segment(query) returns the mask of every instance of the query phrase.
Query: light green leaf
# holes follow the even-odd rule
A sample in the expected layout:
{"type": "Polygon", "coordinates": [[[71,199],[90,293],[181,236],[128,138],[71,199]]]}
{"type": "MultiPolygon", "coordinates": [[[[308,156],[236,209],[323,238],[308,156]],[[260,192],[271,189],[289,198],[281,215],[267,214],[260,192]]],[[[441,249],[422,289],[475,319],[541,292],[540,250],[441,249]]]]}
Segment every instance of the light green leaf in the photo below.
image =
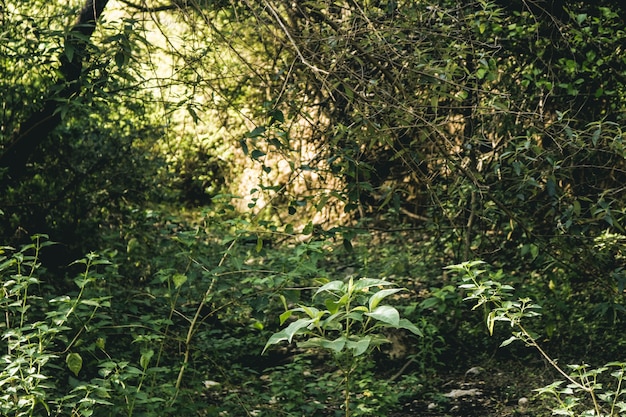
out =
{"type": "Polygon", "coordinates": [[[519,338],[515,336],[511,336],[511,337],[504,341],[500,344],[500,347],[504,347],[508,345],[517,340],[519,340],[519,338]]]}
{"type": "Polygon", "coordinates": [[[297,333],[302,329],[307,327],[311,324],[317,320],[313,318],[314,319],[300,319],[294,322],[290,323],[288,327],[283,330],[287,337],[287,341],[291,343],[293,336],[297,333]]]}
{"type": "Polygon", "coordinates": [[[321,339],[321,346],[327,349],[328,349],[332,350],[336,352],[341,352],[339,351],[343,350],[346,344],[346,340],[343,336],[333,341],[326,339],[321,339]]]}
{"type": "Polygon", "coordinates": [[[359,321],[363,321],[363,316],[364,312],[360,311],[352,311],[345,316],[345,317],[351,319],[359,321]]]}
{"type": "Polygon", "coordinates": [[[317,348],[321,347],[322,348],[331,350],[338,353],[345,348],[346,342],[345,337],[341,337],[335,340],[330,340],[323,338],[312,338],[302,342],[298,343],[298,347],[309,348],[313,347],[317,348]]]}
{"type": "Polygon", "coordinates": [[[325,299],[325,305],[328,310],[331,314],[336,314],[342,304],[339,303],[339,301],[335,301],[331,299],[327,299],[326,301],[325,299]]]}
{"type": "Polygon", "coordinates": [[[293,311],[291,310],[287,310],[279,316],[280,321],[280,325],[283,325],[286,320],[292,315],[293,311]]]}
{"type": "Polygon", "coordinates": [[[366,336],[356,341],[348,341],[346,346],[350,349],[354,350],[354,356],[358,356],[366,352],[370,345],[371,340],[371,336],[366,336]]]}
{"type": "Polygon", "coordinates": [[[422,331],[416,326],[412,322],[405,318],[403,318],[399,320],[399,324],[397,327],[411,331],[414,334],[420,337],[424,336],[422,331]]]}
{"type": "Polygon", "coordinates": [[[320,312],[317,308],[313,307],[305,306],[300,306],[302,307],[292,310],[295,311],[301,311],[305,313],[311,318],[318,318],[322,316],[323,314],[324,313],[320,314],[320,312]]]}
{"type": "Polygon", "coordinates": [[[366,315],[395,327],[398,327],[400,321],[399,312],[394,308],[390,306],[378,306],[374,311],[364,314],[366,315]]]}
{"type": "Polygon", "coordinates": [[[154,350],[150,349],[145,351],[141,354],[140,360],[140,364],[143,369],[146,370],[153,355],[154,355],[154,350]]]}
{"type": "Polygon", "coordinates": [[[372,287],[385,286],[393,285],[393,283],[384,280],[367,278],[360,278],[356,283],[354,287],[354,291],[358,291],[368,289],[372,287]]]}
{"type": "Polygon", "coordinates": [[[399,292],[403,290],[402,288],[392,288],[388,289],[384,289],[377,292],[369,298],[369,310],[372,311],[372,310],[376,309],[381,300],[390,295],[399,292]]]}
{"type": "Polygon", "coordinates": [[[188,279],[186,275],[182,274],[174,274],[174,277],[173,275],[172,280],[176,289],[180,288],[187,280],[188,279]]]}
{"type": "Polygon", "coordinates": [[[345,285],[343,281],[335,280],[337,281],[332,281],[324,285],[317,290],[314,295],[315,296],[322,292],[324,292],[345,291],[345,285]]]}
{"type": "Polygon", "coordinates": [[[490,311],[488,314],[487,319],[487,325],[489,332],[490,336],[493,336],[494,327],[496,319],[495,313],[494,311],[490,311]]]}
{"type": "Polygon", "coordinates": [[[311,319],[300,319],[296,321],[289,324],[289,326],[281,331],[274,334],[269,338],[262,352],[262,355],[270,345],[277,344],[282,341],[286,341],[291,342],[295,334],[296,334],[302,329],[307,327],[311,324],[317,320],[313,318],[311,319]]]}
{"type": "Polygon", "coordinates": [[[79,373],[82,368],[83,360],[79,353],[71,353],[67,355],[66,360],[66,366],[67,364],[69,370],[77,377],[79,373]]]}

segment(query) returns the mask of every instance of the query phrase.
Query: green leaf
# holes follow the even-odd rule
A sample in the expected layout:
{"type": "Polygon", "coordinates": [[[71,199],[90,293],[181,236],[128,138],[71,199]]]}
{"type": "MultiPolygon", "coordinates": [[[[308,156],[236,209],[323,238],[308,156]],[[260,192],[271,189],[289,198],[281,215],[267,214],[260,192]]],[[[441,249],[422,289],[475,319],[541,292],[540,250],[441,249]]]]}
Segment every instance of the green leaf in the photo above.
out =
{"type": "Polygon", "coordinates": [[[257,149],[256,149],[252,151],[251,156],[253,159],[258,160],[266,155],[264,152],[257,149]]]}
{"type": "Polygon", "coordinates": [[[394,327],[398,327],[400,323],[400,319],[399,312],[393,307],[384,305],[386,306],[378,306],[374,311],[364,314],[384,323],[388,324],[394,327]]]}
{"type": "Polygon", "coordinates": [[[332,350],[336,352],[339,352],[344,349],[345,345],[346,345],[346,341],[345,337],[341,337],[335,340],[321,339],[320,340],[320,346],[324,348],[332,350]]]}
{"type": "Polygon", "coordinates": [[[337,281],[332,281],[326,284],[321,287],[315,292],[314,297],[320,293],[323,292],[345,291],[345,285],[343,281],[335,280],[337,281]]]}
{"type": "Polygon", "coordinates": [[[343,304],[338,301],[333,300],[329,298],[324,303],[329,312],[333,315],[336,313],[343,304]]]}
{"type": "Polygon", "coordinates": [[[496,319],[496,313],[495,311],[491,311],[488,313],[487,320],[487,325],[490,336],[493,336],[494,327],[496,319]]]}
{"type": "Polygon", "coordinates": [[[424,336],[422,331],[414,324],[406,318],[403,318],[399,320],[398,328],[405,329],[420,337],[424,336]]]}
{"type": "Polygon", "coordinates": [[[66,43],[64,52],[69,62],[72,62],[75,51],[75,50],[71,43],[66,43]]]}
{"type": "Polygon", "coordinates": [[[356,283],[354,287],[354,291],[359,291],[371,288],[371,287],[386,286],[393,285],[393,283],[384,280],[367,278],[360,278],[356,283]]]}
{"type": "Polygon", "coordinates": [[[515,336],[511,336],[511,337],[504,341],[500,344],[500,347],[504,347],[508,345],[517,340],[519,340],[519,338],[515,336]]]}
{"type": "Polygon", "coordinates": [[[335,340],[331,340],[317,337],[308,339],[308,340],[298,343],[298,346],[304,348],[319,347],[331,350],[338,353],[343,350],[346,345],[346,338],[342,336],[335,340]]]}
{"type": "Polygon", "coordinates": [[[317,320],[315,319],[300,319],[296,321],[291,323],[288,327],[283,330],[272,335],[268,340],[262,352],[262,354],[266,351],[269,346],[285,341],[291,342],[295,334],[296,334],[302,329],[307,327],[311,324],[317,320]]]}
{"type": "Polygon", "coordinates": [[[121,69],[124,65],[126,62],[126,58],[124,52],[120,51],[116,52],[114,57],[116,65],[119,68],[117,69],[121,69]]]}
{"type": "Polygon", "coordinates": [[[592,135],[592,142],[594,146],[596,146],[601,135],[601,129],[596,129],[592,135]]]}
{"type": "Polygon", "coordinates": [[[198,124],[199,120],[198,114],[192,106],[191,104],[189,105],[187,105],[187,110],[195,124],[198,124]]]}
{"type": "MultiPolygon", "coordinates": [[[[280,324],[281,325],[283,325],[286,320],[293,314],[293,311],[291,310],[287,310],[279,316],[280,324]]],[[[287,302],[285,301],[284,301],[285,303],[287,302]]]]}
{"type": "Polygon", "coordinates": [[[316,307],[304,306],[304,305],[299,308],[292,310],[295,311],[301,311],[307,314],[310,318],[315,319],[320,317],[324,314],[322,313],[321,315],[319,309],[315,308],[316,307]]]}
{"type": "Polygon", "coordinates": [[[274,123],[275,122],[284,123],[285,120],[284,115],[282,111],[278,109],[274,109],[269,112],[270,118],[270,125],[274,123]]]}
{"type": "Polygon", "coordinates": [[[371,311],[375,309],[377,307],[381,300],[390,295],[399,292],[403,290],[402,288],[392,288],[388,289],[384,289],[377,292],[369,298],[369,310],[371,311]]]}
{"type": "Polygon", "coordinates": [[[366,336],[356,341],[348,341],[347,344],[347,348],[354,350],[354,356],[358,356],[366,352],[370,345],[372,339],[370,336],[366,336]]]}
{"type": "Polygon", "coordinates": [[[286,340],[291,343],[292,339],[301,329],[306,328],[317,319],[300,319],[291,323],[288,327],[283,330],[287,338],[286,340]]]}
{"type": "Polygon", "coordinates": [[[146,370],[153,355],[154,355],[154,350],[150,349],[145,351],[141,354],[140,360],[140,364],[143,369],[146,370]]]}
{"type": "Polygon", "coordinates": [[[246,140],[245,139],[241,139],[240,142],[239,141],[241,147],[244,154],[244,155],[248,155],[249,151],[246,140]]]}
{"type": "Polygon", "coordinates": [[[246,134],[246,137],[251,138],[255,138],[261,136],[266,130],[265,126],[259,126],[254,129],[246,134]]]}
{"type": "Polygon", "coordinates": [[[180,288],[187,280],[188,279],[186,275],[180,274],[174,274],[174,277],[173,275],[172,280],[176,289],[180,288]]]}
{"type": "Polygon", "coordinates": [[[82,368],[83,360],[79,353],[71,353],[67,355],[66,360],[66,364],[69,370],[77,377],[79,373],[82,368]]]}

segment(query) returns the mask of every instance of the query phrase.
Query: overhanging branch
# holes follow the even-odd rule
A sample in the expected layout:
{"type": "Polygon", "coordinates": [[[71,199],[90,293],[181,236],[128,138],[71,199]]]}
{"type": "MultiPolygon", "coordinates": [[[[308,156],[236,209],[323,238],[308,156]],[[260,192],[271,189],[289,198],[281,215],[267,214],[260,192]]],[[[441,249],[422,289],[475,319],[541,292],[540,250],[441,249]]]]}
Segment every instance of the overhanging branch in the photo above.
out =
{"type": "Polygon", "coordinates": [[[29,158],[49,134],[60,124],[62,119],[60,109],[63,102],[70,99],[80,92],[80,79],[89,39],[95,30],[97,22],[104,10],[109,0],[87,0],[65,39],[64,49],[59,59],[61,63],[61,76],[49,91],[48,96],[41,109],[28,117],[21,125],[9,144],[0,156],[0,168],[6,168],[6,174],[13,181],[18,180],[22,175],[29,158]],[[59,91],[56,95],[53,91],[59,91]]]}

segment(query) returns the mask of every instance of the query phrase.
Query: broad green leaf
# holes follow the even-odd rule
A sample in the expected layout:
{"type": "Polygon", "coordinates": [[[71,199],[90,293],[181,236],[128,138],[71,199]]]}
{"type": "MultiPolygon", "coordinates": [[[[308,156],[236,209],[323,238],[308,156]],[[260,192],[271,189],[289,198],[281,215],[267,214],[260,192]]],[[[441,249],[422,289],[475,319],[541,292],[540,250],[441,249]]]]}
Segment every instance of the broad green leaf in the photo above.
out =
{"type": "Polygon", "coordinates": [[[346,315],[346,317],[352,319],[352,320],[363,321],[363,314],[365,314],[364,312],[358,311],[351,311],[350,313],[346,315]]]}
{"type": "Polygon", "coordinates": [[[75,51],[75,50],[72,44],[68,42],[65,47],[65,51],[64,52],[66,57],[69,62],[72,62],[75,51]]]}
{"type": "Polygon", "coordinates": [[[358,356],[366,352],[370,345],[371,340],[372,340],[370,336],[366,336],[356,341],[348,341],[346,346],[350,349],[354,350],[354,356],[358,356]]]}
{"type": "Polygon", "coordinates": [[[385,323],[398,328],[400,320],[399,313],[394,307],[384,305],[377,307],[374,311],[364,314],[385,323]]]}
{"type": "Polygon", "coordinates": [[[266,127],[264,126],[259,126],[254,129],[246,134],[246,137],[251,138],[255,138],[260,136],[264,134],[266,130],[266,127]]]}
{"type": "Polygon", "coordinates": [[[320,312],[317,308],[308,306],[300,306],[300,308],[294,309],[292,310],[295,311],[301,311],[305,313],[311,318],[315,319],[321,317],[324,313],[320,314],[320,312]]]}
{"type": "Polygon", "coordinates": [[[283,325],[286,320],[293,314],[293,311],[291,310],[287,310],[279,316],[280,324],[281,325],[283,325]]]}
{"type": "Polygon", "coordinates": [[[384,289],[377,292],[369,298],[369,310],[372,311],[377,308],[381,300],[390,295],[399,292],[403,290],[402,288],[392,288],[388,289],[384,289]]]}
{"type": "Polygon", "coordinates": [[[251,156],[253,159],[258,160],[266,155],[266,153],[260,150],[256,149],[252,151],[251,156]]]}
{"type": "Polygon", "coordinates": [[[341,352],[339,351],[343,350],[346,344],[346,339],[343,337],[341,337],[337,339],[332,341],[327,339],[320,339],[322,348],[323,347],[332,350],[336,352],[341,352]]]}
{"type": "Polygon", "coordinates": [[[326,301],[325,299],[325,305],[328,310],[331,314],[336,314],[342,304],[337,301],[335,301],[331,299],[327,299],[326,301]]]}
{"type": "Polygon", "coordinates": [[[428,309],[437,306],[441,304],[441,300],[438,298],[434,297],[430,297],[422,301],[419,305],[422,309],[428,309]]]}
{"type": "Polygon", "coordinates": [[[274,123],[276,121],[280,123],[284,123],[285,120],[284,115],[282,111],[278,109],[274,109],[269,112],[270,118],[270,125],[274,123]]]}
{"type": "Polygon", "coordinates": [[[360,278],[356,283],[354,287],[354,291],[358,291],[368,289],[372,287],[385,286],[393,285],[393,283],[384,280],[367,278],[360,278]]]}
{"type": "Polygon", "coordinates": [[[323,338],[319,338],[315,337],[302,342],[298,343],[298,346],[304,348],[319,347],[331,350],[338,353],[345,348],[346,342],[345,337],[341,337],[335,340],[330,340],[323,338]]]}
{"type": "Polygon", "coordinates": [[[125,52],[119,51],[115,53],[114,58],[117,68],[120,69],[125,65],[126,61],[126,57],[124,53],[125,52]]]}
{"type": "Polygon", "coordinates": [[[83,360],[79,353],[71,353],[67,355],[66,360],[66,364],[69,370],[77,377],[79,373],[82,368],[83,360]]]}
{"type": "Polygon", "coordinates": [[[343,281],[335,280],[337,281],[332,281],[324,285],[317,290],[314,295],[315,296],[322,292],[344,291],[345,291],[345,285],[343,281]]]}
{"type": "Polygon", "coordinates": [[[412,322],[405,318],[399,319],[399,323],[397,327],[411,331],[414,334],[420,337],[424,336],[422,331],[416,326],[412,322]]]}
{"type": "Polygon", "coordinates": [[[332,315],[331,315],[325,319],[321,325],[322,328],[326,330],[334,330],[341,331],[343,328],[343,321],[345,317],[343,312],[338,312],[332,315]]]}
{"type": "Polygon", "coordinates": [[[302,329],[307,327],[311,324],[317,320],[314,318],[312,319],[300,319],[294,322],[290,323],[288,327],[283,330],[283,331],[287,337],[287,341],[291,343],[293,336],[297,333],[302,329]]]}
{"type": "Polygon", "coordinates": [[[281,331],[274,334],[269,338],[262,352],[262,354],[266,351],[269,346],[285,341],[291,342],[295,334],[300,330],[307,327],[315,321],[315,319],[300,319],[294,322],[293,322],[286,328],[281,331]]]}
{"type": "Polygon", "coordinates": [[[180,288],[187,280],[188,279],[186,275],[182,274],[174,274],[174,277],[173,275],[172,280],[176,289],[180,288]]]}
{"type": "Polygon", "coordinates": [[[153,355],[154,355],[154,351],[152,349],[148,349],[141,354],[140,360],[140,364],[143,369],[146,370],[153,355]]]}

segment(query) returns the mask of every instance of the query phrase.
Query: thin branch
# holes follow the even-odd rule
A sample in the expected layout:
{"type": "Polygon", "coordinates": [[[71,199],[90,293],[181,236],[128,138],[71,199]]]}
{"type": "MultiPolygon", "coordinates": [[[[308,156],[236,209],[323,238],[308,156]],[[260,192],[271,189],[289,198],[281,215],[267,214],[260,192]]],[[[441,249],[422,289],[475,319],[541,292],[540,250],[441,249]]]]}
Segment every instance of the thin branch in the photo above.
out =
{"type": "Polygon", "coordinates": [[[177,3],[173,3],[169,5],[162,5],[153,7],[149,7],[143,4],[139,4],[126,0],[118,0],[122,3],[129,7],[142,12],[151,13],[165,11],[178,10],[183,7],[177,3]]]}

